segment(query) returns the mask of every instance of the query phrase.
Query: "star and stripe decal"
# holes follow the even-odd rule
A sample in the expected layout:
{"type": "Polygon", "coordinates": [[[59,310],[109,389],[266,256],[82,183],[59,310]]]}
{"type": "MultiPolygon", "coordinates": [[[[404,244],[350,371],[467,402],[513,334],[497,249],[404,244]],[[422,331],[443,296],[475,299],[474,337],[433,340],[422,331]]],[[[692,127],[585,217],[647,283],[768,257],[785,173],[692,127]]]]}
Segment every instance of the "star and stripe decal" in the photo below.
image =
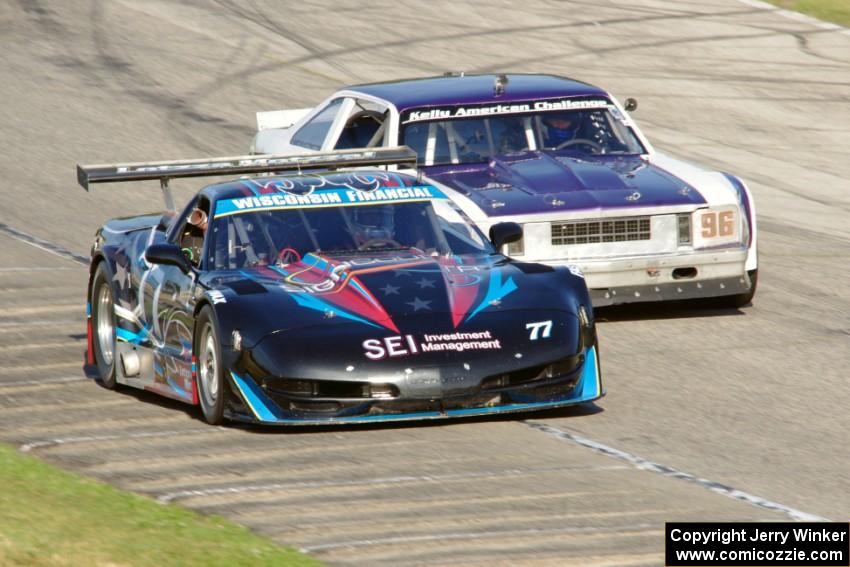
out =
{"type": "Polygon", "coordinates": [[[300,261],[283,266],[267,266],[242,272],[243,276],[269,286],[282,285],[300,307],[320,312],[327,318],[338,317],[398,333],[400,332],[390,313],[400,316],[433,312],[449,312],[455,329],[488,308],[498,306],[503,299],[518,289],[512,277],[504,275],[504,268],[482,266],[478,258],[451,255],[436,257],[414,256],[393,262],[359,265],[310,253],[300,261]],[[373,288],[379,297],[363,281],[372,278],[373,288]],[[392,273],[390,280],[379,276],[392,273]],[[436,285],[441,278],[443,285],[436,285]]]}

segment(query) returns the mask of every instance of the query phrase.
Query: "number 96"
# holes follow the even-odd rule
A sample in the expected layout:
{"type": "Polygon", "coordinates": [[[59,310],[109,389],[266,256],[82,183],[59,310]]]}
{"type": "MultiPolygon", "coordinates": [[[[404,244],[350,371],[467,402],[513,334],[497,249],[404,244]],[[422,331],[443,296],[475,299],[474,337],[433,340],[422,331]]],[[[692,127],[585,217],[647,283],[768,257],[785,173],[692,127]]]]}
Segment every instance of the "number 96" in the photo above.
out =
{"type": "Polygon", "coordinates": [[[731,236],[735,234],[734,215],[734,211],[722,211],[718,212],[708,212],[703,214],[701,218],[702,238],[711,238],[719,236],[731,236]]]}

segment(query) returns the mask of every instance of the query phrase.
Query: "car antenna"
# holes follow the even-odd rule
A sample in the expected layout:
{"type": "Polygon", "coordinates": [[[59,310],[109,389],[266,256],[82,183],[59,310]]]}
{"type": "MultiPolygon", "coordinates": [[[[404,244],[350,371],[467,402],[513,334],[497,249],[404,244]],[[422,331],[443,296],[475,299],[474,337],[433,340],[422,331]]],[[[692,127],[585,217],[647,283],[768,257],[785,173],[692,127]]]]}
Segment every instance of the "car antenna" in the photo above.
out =
{"type": "Polygon", "coordinates": [[[504,94],[507,85],[509,81],[508,77],[504,74],[497,75],[494,85],[494,91],[495,95],[499,95],[504,94]]]}

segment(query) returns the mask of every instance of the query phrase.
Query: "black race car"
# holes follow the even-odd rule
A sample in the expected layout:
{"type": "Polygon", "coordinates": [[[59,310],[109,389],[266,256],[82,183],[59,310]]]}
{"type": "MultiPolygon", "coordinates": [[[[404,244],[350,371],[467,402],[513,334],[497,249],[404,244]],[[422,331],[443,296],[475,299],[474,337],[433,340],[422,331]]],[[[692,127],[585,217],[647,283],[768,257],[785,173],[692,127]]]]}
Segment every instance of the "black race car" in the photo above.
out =
{"type": "Polygon", "coordinates": [[[172,162],[77,167],[80,184],[160,178],[169,203],[168,178],[262,173],[204,187],[181,211],[111,220],[97,232],[91,254],[87,367],[108,388],[122,383],[201,406],[205,419],[214,425],[226,419],[274,424],[314,424],[441,418],[559,407],[594,400],[603,395],[593,314],[585,282],[578,270],[515,261],[497,252],[502,245],[521,238],[521,228],[513,222],[493,225],[488,240],[443,193],[415,176],[370,167],[415,164],[416,155],[406,147],[294,157],[263,156],[172,162]]]}

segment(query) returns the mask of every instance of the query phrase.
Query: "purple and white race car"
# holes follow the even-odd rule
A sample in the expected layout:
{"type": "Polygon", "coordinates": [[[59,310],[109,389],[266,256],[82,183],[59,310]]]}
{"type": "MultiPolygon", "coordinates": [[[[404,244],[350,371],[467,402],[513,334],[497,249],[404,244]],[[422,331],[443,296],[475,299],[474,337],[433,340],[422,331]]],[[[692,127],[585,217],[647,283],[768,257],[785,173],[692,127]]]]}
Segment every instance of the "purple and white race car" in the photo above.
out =
{"type": "Polygon", "coordinates": [[[523,224],[524,239],[507,246],[506,253],[518,259],[572,267],[584,274],[594,305],[716,297],[719,304],[739,307],[750,303],[756,290],[758,268],[756,219],[752,195],[742,180],[731,174],[707,170],[656,152],[628,114],[638,104],[630,98],[623,107],[609,92],[582,82],[550,75],[449,75],[438,77],[352,86],[336,92],[315,108],[257,113],[258,131],[252,143],[251,153],[296,154],[346,149],[406,145],[418,152],[420,174],[456,202],[482,230],[505,220],[523,224]]]}

